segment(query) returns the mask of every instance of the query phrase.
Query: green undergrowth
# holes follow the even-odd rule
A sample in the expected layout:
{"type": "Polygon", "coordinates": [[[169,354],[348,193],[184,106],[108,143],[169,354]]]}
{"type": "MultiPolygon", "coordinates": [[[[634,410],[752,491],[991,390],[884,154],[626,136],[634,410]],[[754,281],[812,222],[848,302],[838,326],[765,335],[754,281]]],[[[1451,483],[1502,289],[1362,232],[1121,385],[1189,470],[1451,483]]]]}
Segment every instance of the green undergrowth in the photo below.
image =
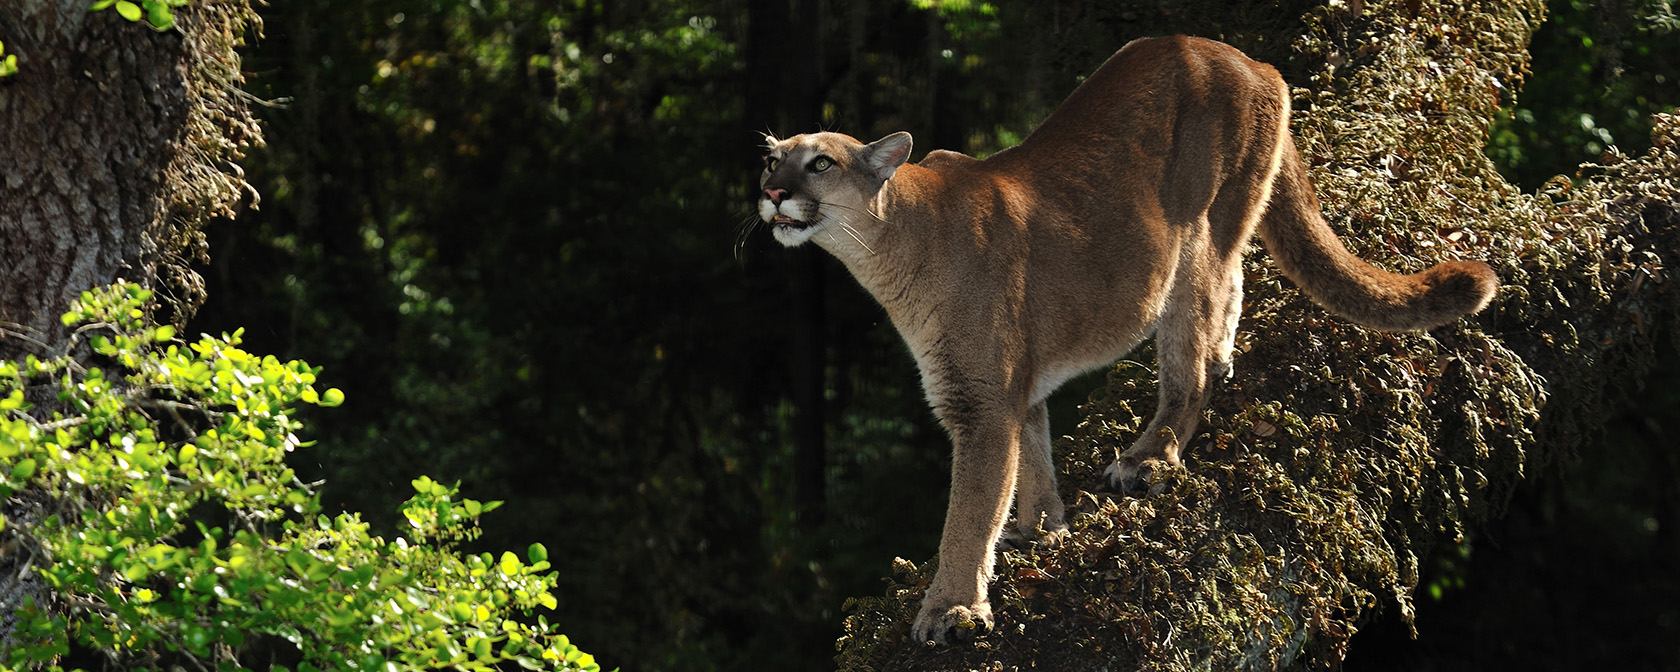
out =
{"type": "Polygon", "coordinates": [[[1486,312],[1427,333],[1385,334],[1358,328],[1323,312],[1280,276],[1262,250],[1248,256],[1245,305],[1234,377],[1217,388],[1166,492],[1137,500],[1104,491],[1099,474],[1136,436],[1155,406],[1155,376],[1146,351],[1118,365],[1085,406],[1075,435],[1056,444],[1074,535],[1061,548],[1003,553],[992,593],[998,628],[971,645],[941,648],[908,641],[908,628],[936,563],[899,562],[885,595],[851,600],[838,662],[843,670],[1213,670],[1335,667],[1363,620],[1385,608],[1410,622],[1422,561],[1436,544],[1456,543],[1503,509],[1519,479],[1571,457],[1630,393],[1655,360],[1659,333],[1679,333],[1680,301],[1668,276],[1680,251],[1680,119],[1658,114],[1652,151],[1636,160],[1616,156],[1528,195],[1506,183],[1480,151],[1493,112],[1510,101],[1526,70],[1525,46],[1544,10],[1535,2],[1493,6],[1383,4],[1356,16],[1340,5],[1311,12],[1294,49],[1312,75],[1296,85],[1294,131],[1332,226],[1356,253],[1386,268],[1414,272],[1445,259],[1485,259],[1502,278],[1500,293],[1486,312]]]}
{"type": "Polygon", "coordinates": [[[314,484],[301,483],[286,463],[287,455],[306,446],[295,414],[301,405],[338,406],[344,397],[336,388],[317,393],[316,367],[243,351],[238,333],[183,343],[170,326],[153,326],[143,316],[153,293],[131,283],[84,292],[62,321],[76,330],[67,351],[0,363],[0,490],[9,516],[0,520],[0,545],[16,578],[45,588],[7,608],[12,636],[0,648],[0,669],[386,670],[599,669],[593,660],[551,627],[544,612],[556,606],[547,549],[535,543],[522,554],[463,554],[456,547],[479,536],[478,517],[501,504],[460,498],[457,488],[420,476],[401,512],[410,525],[401,538],[374,537],[356,514],[324,515],[314,484]]]}

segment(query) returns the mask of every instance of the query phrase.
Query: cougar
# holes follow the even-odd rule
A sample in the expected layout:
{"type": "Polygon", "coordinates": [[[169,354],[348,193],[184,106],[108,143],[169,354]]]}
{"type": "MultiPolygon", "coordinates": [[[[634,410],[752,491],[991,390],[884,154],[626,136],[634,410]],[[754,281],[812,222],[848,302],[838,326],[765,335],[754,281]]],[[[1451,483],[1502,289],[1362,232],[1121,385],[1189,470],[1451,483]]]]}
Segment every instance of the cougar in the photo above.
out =
{"type": "Polygon", "coordinates": [[[927,399],[954,444],[950,493],[936,571],[911,630],[917,641],[958,642],[993,626],[986,592],[1012,497],[1018,510],[1008,542],[1058,542],[1067,529],[1054,475],[1045,401],[1058,386],[1078,374],[1111,364],[1153,334],[1159,368],[1159,407],[1144,431],[1104,474],[1112,487],[1125,495],[1147,494],[1163,465],[1178,465],[1183,442],[1193,434],[1210,384],[1228,375],[1242,301],[1241,257],[1255,229],[1282,272],[1319,305],[1359,325],[1382,330],[1422,330],[1442,325],[1486,307],[1499,282],[1483,262],[1446,262],[1412,275],[1391,274],[1352,256],[1327,225],[1290,132],[1290,93],[1277,71],[1222,43],[1183,36],[1132,41],[1109,59],[1024,141],[983,160],[940,149],[911,165],[912,137],[900,131],[868,144],[827,131],[768,140],[757,213],[779,243],[790,247],[813,241],[836,257],[885,310],[915,359],[927,399]]]}

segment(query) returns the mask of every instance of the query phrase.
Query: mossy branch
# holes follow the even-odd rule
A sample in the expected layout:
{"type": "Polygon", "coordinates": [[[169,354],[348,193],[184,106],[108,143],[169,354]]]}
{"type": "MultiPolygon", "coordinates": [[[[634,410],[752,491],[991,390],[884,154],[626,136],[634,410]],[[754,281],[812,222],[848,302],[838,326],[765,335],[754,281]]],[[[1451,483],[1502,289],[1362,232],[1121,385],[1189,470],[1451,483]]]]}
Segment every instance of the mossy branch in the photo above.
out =
{"type": "Polygon", "coordinates": [[[1295,47],[1299,58],[1318,65],[1296,91],[1294,130],[1332,224],[1356,252],[1384,267],[1411,272],[1446,259],[1483,259],[1494,266],[1504,283],[1494,304],[1480,315],[1426,334],[1382,334],[1351,326],[1314,307],[1257,252],[1248,258],[1246,303],[1234,378],[1216,391],[1168,493],[1131,500],[1101,490],[1099,473],[1135,436],[1154,406],[1154,374],[1139,364],[1121,363],[1085,407],[1077,434],[1058,445],[1074,534],[1061,549],[1004,553],[992,591],[998,629],[970,646],[941,648],[910,641],[907,632],[933,566],[902,562],[885,596],[852,600],[838,659],[843,670],[1188,670],[1273,669],[1293,663],[1335,664],[1364,618],[1386,603],[1410,621],[1421,557],[1501,512],[1520,479],[1575,452],[1638,383],[1655,358],[1660,333],[1680,325],[1680,295],[1668,278],[1680,257],[1680,117],[1658,115],[1653,150],[1636,161],[1608,154],[1604,165],[1583,167],[1583,180],[1556,179],[1538,194],[1523,194],[1502,179],[1481,151],[1491,117],[1526,73],[1526,44],[1544,12],[1539,2],[1509,6],[1384,6],[1356,16],[1345,5],[1314,11],[1295,47]]]}

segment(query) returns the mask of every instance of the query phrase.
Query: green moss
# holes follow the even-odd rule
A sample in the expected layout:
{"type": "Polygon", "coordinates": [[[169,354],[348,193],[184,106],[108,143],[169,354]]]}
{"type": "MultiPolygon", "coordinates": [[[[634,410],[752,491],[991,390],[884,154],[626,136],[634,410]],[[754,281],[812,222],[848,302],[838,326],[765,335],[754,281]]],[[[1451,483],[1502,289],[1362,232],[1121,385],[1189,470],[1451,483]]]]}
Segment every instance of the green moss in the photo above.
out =
{"type": "Polygon", "coordinates": [[[1493,265],[1505,285],[1484,313],[1426,334],[1378,334],[1330,317],[1279,276],[1264,253],[1250,254],[1235,376],[1215,391],[1170,491],[1141,500],[1102,492],[1099,473],[1133,439],[1154,406],[1154,373],[1138,363],[1122,362],[1087,404],[1077,433],[1057,445],[1075,534],[1057,550],[1004,554],[992,595],[999,629],[970,647],[936,648],[905,641],[930,568],[901,571],[884,596],[851,601],[838,661],[842,670],[1213,670],[1334,665],[1364,618],[1385,602],[1410,621],[1421,560],[1437,542],[1452,542],[1502,510],[1519,479],[1574,452],[1651,367],[1659,332],[1680,318],[1669,274],[1680,232],[1680,120],[1659,115],[1652,153],[1594,168],[1579,185],[1559,178],[1538,194],[1524,194],[1503,181],[1481,152],[1489,119],[1519,85],[1528,59],[1524,49],[1544,10],[1534,3],[1482,7],[1382,5],[1355,17],[1344,8],[1316,9],[1294,47],[1312,74],[1297,83],[1294,130],[1332,225],[1358,254],[1388,268],[1413,272],[1443,259],[1483,259],[1493,265]]]}

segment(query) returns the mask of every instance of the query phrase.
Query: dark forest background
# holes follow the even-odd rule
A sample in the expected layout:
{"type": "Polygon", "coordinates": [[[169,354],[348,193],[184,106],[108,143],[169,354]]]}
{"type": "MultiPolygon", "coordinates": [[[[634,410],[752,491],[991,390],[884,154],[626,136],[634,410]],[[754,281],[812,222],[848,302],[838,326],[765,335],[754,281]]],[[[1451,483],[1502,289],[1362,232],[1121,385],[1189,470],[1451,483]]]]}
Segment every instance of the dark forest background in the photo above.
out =
{"type": "MultiPolygon", "coordinates": [[[[1180,32],[1230,40],[1290,75],[1290,44],[1246,41],[1228,27],[1275,24],[1280,35],[1314,2],[1280,2],[1191,8],[1168,2],[877,0],[560,0],[289,0],[264,7],[265,30],[245,51],[269,144],[242,162],[261,204],[209,229],[208,298],[189,333],[245,329],[249,349],[326,366],[321,379],[347,393],[344,407],[306,417],[319,443],[293,459],[304,478],[325,478],[324,498],[396,534],[397,508],[417,475],[461,481],[465,496],[508,503],[484,521],[486,550],[546,543],[561,580],[556,623],[605,665],[630,670],[829,669],[846,597],[877,593],[895,555],[919,561],[933,555],[944,510],[948,444],[922,400],[913,364],[879,310],[835,262],[813,249],[784,250],[751,225],[761,134],[836,129],[868,140],[898,129],[914,133],[918,155],[939,147],[981,155],[1015,143],[1109,54],[1135,36],[1180,32]]],[[[1530,476],[1503,521],[1430,560],[1415,641],[1398,618],[1380,618],[1354,639],[1346,669],[1580,668],[1680,669],[1680,644],[1662,634],[1680,629],[1680,367],[1671,353],[1639,406],[1629,409],[1599,450],[1530,476]]],[[[1649,115],[1680,103],[1680,24],[1666,1],[1614,0],[1600,3],[1555,1],[1533,45],[1532,75],[1492,133],[1487,152],[1527,191],[1615,147],[1632,155],[1649,145],[1649,115]]],[[[1071,384],[1056,400],[1052,432],[1068,433],[1096,376],[1071,384]]]]}

